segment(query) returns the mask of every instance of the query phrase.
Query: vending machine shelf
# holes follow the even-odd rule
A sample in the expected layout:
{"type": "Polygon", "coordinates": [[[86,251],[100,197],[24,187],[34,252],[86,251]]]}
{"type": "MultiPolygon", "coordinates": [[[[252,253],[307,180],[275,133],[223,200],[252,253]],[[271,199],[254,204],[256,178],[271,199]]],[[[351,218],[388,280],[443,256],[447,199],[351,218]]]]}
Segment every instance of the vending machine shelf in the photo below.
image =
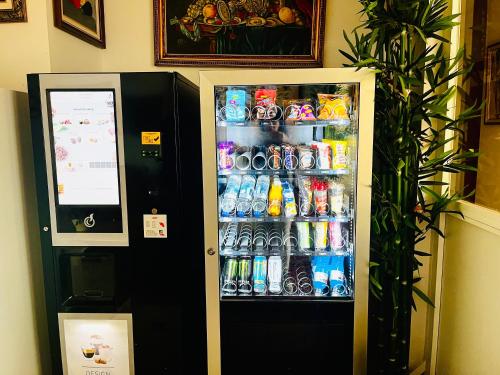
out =
{"type": "Polygon", "coordinates": [[[276,120],[255,120],[237,121],[233,121],[221,120],[217,121],[217,127],[242,128],[262,128],[274,126],[277,123],[284,127],[322,127],[333,126],[346,127],[351,125],[354,121],[347,119],[331,119],[329,120],[310,120],[306,121],[276,120]]]}
{"type": "Polygon", "coordinates": [[[346,223],[352,220],[352,216],[330,216],[308,217],[300,217],[302,216],[292,217],[279,216],[275,217],[274,216],[256,217],[227,217],[219,216],[219,222],[224,223],[236,223],[240,222],[251,223],[275,223],[298,222],[337,222],[346,223]]]}
{"type": "Polygon", "coordinates": [[[343,296],[323,296],[301,295],[292,296],[284,295],[273,295],[255,296],[251,295],[247,296],[238,295],[232,296],[228,295],[224,295],[219,299],[223,302],[293,302],[295,303],[300,301],[305,303],[310,302],[335,303],[354,303],[353,295],[343,296]]]}
{"type": "Polygon", "coordinates": [[[343,251],[330,251],[329,249],[317,250],[313,249],[301,250],[297,249],[289,251],[282,248],[266,250],[262,251],[256,250],[252,251],[246,250],[222,249],[219,251],[219,255],[222,256],[239,257],[237,256],[245,257],[249,257],[274,255],[278,255],[298,257],[326,256],[348,256],[352,254],[352,247],[350,247],[343,251]]]}
{"type": "Polygon", "coordinates": [[[284,169],[279,169],[275,170],[271,169],[255,170],[246,169],[248,170],[231,169],[226,170],[218,170],[218,176],[242,175],[275,175],[284,176],[292,178],[296,176],[304,175],[313,176],[322,176],[326,175],[328,176],[347,175],[352,172],[348,169],[303,169],[305,170],[297,169],[292,170],[284,169]]]}

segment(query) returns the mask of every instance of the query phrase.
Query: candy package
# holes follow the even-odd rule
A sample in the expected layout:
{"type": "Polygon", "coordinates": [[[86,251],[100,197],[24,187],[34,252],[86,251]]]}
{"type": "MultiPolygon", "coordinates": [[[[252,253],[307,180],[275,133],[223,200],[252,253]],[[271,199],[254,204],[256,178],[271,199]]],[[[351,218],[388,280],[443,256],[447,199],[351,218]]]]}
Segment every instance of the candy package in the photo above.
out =
{"type": "Polygon", "coordinates": [[[310,99],[294,99],[290,100],[284,100],[284,107],[286,110],[286,120],[299,121],[297,120],[306,121],[315,120],[314,108],[310,99]]]}
{"type": "Polygon", "coordinates": [[[316,151],[316,167],[319,169],[331,169],[331,147],[329,143],[321,142],[312,142],[311,145],[312,149],[316,151]]]}
{"type": "Polygon", "coordinates": [[[323,94],[319,93],[318,95],[317,93],[319,105],[319,111],[318,119],[324,120],[331,119],[344,119],[348,121],[351,104],[351,99],[349,95],[323,94]]]}
{"type": "Polygon", "coordinates": [[[226,113],[226,121],[245,121],[246,117],[246,93],[244,90],[230,89],[226,91],[226,105],[225,109],[226,113]]]}
{"type": "Polygon", "coordinates": [[[256,115],[257,119],[274,119],[277,115],[276,99],[277,93],[277,89],[257,89],[255,92],[255,99],[257,111],[256,115]]]}

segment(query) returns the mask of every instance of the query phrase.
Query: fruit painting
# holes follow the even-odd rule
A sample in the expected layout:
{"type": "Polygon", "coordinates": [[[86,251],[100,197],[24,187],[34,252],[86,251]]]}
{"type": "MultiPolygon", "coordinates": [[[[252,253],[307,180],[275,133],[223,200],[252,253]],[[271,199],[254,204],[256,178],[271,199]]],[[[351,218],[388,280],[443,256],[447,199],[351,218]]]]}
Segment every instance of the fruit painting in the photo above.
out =
{"type": "Polygon", "coordinates": [[[155,22],[156,28],[155,45],[156,65],[221,65],[291,67],[322,66],[322,52],[324,25],[325,0],[155,0],[155,22]]]}

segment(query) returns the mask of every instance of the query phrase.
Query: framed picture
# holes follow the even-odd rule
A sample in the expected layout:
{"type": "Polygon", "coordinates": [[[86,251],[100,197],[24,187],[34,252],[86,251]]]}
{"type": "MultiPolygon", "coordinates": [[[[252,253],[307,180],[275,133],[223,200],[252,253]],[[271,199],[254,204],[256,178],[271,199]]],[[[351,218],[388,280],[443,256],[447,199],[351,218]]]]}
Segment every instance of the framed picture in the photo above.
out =
{"type": "Polygon", "coordinates": [[[75,374],[107,374],[134,375],[132,324],[132,314],[106,314],[58,313],[61,350],[61,355],[64,375],[75,374]]]}
{"type": "Polygon", "coordinates": [[[105,48],[104,5],[103,0],[53,0],[54,8],[54,23],[56,27],[69,33],[89,43],[101,48],[105,48]]]}
{"type": "Polygon", "coordinates": [[[500,124],[500,43],[493,44],[487,48],[486,57],[485,98],[484,121],[485,124],[500,124]]]}
{"type": "Polygon", "coordinates": [[[154,0],[155,44],[155,64],[159,66],[168,65],[187,65],[196,66],[205,65],[271,67],[322,67],[322,62],[326,0],[154,0]]]}
{"type": "Polygon", "coordinates": [[[27,20],[26,4],[25,0],[0,0],[0,23],[22,22],[26,22],[27,20]]]}

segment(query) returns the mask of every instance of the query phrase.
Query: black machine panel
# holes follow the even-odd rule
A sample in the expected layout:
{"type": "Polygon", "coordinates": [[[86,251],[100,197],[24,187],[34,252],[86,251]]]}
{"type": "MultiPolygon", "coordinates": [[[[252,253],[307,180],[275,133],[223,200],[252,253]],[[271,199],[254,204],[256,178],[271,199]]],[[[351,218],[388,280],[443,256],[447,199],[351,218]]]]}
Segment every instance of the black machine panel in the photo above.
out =
{"type": "Polygon", "coordinates": [[[350,302],[333,303],[289,302],[275,302],[268,300],[250,304],[245,301],[226,301],[220,304],[221,310],[222,374],[261,375],[298,375],[320,373],[343,374],[352,374],[352,350],[353,340],[352,333],[354,304],[350,302]]]}

